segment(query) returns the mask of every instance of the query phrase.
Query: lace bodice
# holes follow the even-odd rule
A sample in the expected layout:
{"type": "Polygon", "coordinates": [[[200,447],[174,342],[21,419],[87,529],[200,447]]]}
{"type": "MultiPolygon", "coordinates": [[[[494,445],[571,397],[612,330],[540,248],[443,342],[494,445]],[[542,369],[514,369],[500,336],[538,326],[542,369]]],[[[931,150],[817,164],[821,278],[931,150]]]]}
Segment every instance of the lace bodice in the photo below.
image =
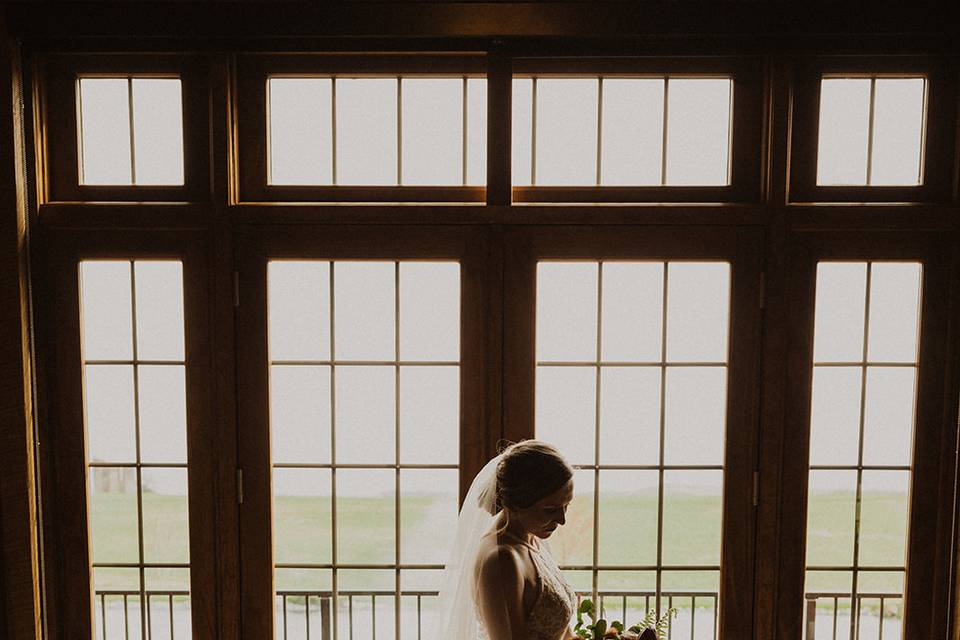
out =
{"type": "MultiPolygon", "coordinates": [[[[526,621],[526,632],[523,637],[527,640],[559,640],[564,638],[576,606],[576,595],[563,576],[545,544],[539,543],[536,548],[526,543],[521,543],[531,549],[530,555],[537,569],[539,590],[534,603],[526,621]]],[[[487,640],[488,636],[481,622],[479,636],[480,640],[487,640]]]]}

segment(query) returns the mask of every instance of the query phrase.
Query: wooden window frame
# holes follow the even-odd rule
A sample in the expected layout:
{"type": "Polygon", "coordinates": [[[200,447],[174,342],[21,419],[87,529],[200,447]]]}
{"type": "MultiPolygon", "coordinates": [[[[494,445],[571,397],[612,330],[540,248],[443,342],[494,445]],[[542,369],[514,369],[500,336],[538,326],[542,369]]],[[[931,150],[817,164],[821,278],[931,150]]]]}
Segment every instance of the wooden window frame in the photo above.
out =
{"type": "Polygon", "coordinates": [[[950,365],[947,354],[947,307],[941,297],[950,287],[952,267],[951,246],[939,233],[878,231],[863,232],[809,232],[796,235],[792,255],[791,287],[795,292],[794,313],[797,320],[791,328],[786,369],[791,384],[787,387],[784,450],[793,454],[783,456],[781,547],[781,589],[777,595],[781,623],[778,637],[787,640],[799,640],[803,637],[807,496],[808,483],[815,292],[819,261],[919,261],[923,266],[917,388],[904,590],[903,637],[946,638],[949,621],[941,614],[947,610],[946,597],[950,590],[951,570],[948,562],[937,562],[937,558],[952,558],[956,430],[945,417],[955,410],[957,398],[946,391],[950,365]]]}
{"type": "Polygon", "coordinates": [[[729,76],[732,81],[733,98],[731,108],[730,184],[725,186],[512,186],[513,201],[517,203],[619,202],[656,203],[751,203],[760,201],[762,146],[762,70],[758,59],[717,57],[705,58],[580,58],[576,59],[518,58],[513,60],[513,77],[655,77],[690,78],[700,76],[729,76]]]}
{"type": "Polygon", "coordinates": [[[952,126],[956,118],[957,84],[955,67],[943,58],[904,56],[874,57],[846,56],[840,57],[818,57],[801,60],[797,65],[794,80],[794,101],[791,128],[790,178],[789,199],[793,203],[823,202],[894,203],[949,203],[953,190],[953,159],[955,151],[955,133],[952,126]],[[867,77],[910,75],[924,76],[928,81],[921,164],[923,181],[917,186],[824,186],[816,184],[817,168],[820,82],[824,75],[845,75],[867,77]]]}
{"type": "Polygon", "coordinates": [[[45,484],[54,492],[45,496],[43,507],[47,527],[46,554],[49,565],[46,574],[48,593],[58,594],[54,605],[61,637],[93,638],[93,581],[89,548],[88,487],[80,321],[79,266],[81,260],[113,259],[130,260],[174,259],[183,263],[188,469],[190,573],[192,628],[194,637],[217,637],[214,522],[209,515],[216,512],[213,418],[207,386],[211,373],[206,296],[207,277],[204,234],[154,230],[149,232],[109,230],[86,231],[61,229],[46,233],[47,246],[53,256],[47,265],[52,294],[46,309],[51,326],[44,325],[52,344],[49,359],[51,396],[59,400],[51,404],[42,437],[50,443],[49,466],[44,471],[56,480],[45,484]],[[90,606],[77,606],[79,594],[86,594],[90,606]]]}
{"type": "MultiPolygon", "coordinates": [[[[267,349],[267,264],[270,259],[325,260],[459,260],[461,273],[459,501],[463,500],[474,476],[494,453],[500,430],[500,419],[490,385],[494,384],[498,340],[483,302],[491,292],[486,288],[494,283],[485,260],[487,242],[484,231],[469,227],[387,226],[364,227],[344,226],[325,228],[298,225],[263,228],[244,228],[237,249],[241,257],[238,280],[242,295],[238,316],[239,465],[244,471],[244,496],[240,511],[241,561],[245,573],[242,593],[243,635],[251,638],[274,637],[274,589],[271,532],[263,520],[272,521],[272,506],[269,413],[269,363],[267,349]]],[[[398,586],[400,564],[396,564],[398,586]]],[[[339,564],[332,557],[331,568],[339,564]]]]}
{"type": "Polygon", "coordinates": [[[743,596],[755,583],[754,570],[755,510],[753,501],[755,464],[759,443],[757,389],[759,379],[758,358],[760,347],[761,305],[761,262],[762,232],[756,229],[727,227],[582,227],[575,229],[547,226],[519,226],[506,232],[504,279],[504,325],[514,328],[506,334],[504,345],[504,436],[514,441],[534,437],[536,360],[535,356],[537,263],[541,260],[721,260],[731,262],[730,322],[727,370],[727,405],[724,464],[723,514],[718,634],[722,638],[747,638],[753,636],[753,598],[743,596]]]}
{"type": "Polygon", "coordinates": [[[456,54],[444,55],[293,55],[286,56],[245,54],[238,58],[237,84],[239,153],[239,201],[252,202],[310,201],[315,202],[484,202],[486,186],[428,186],[270,185],[267,181],[267,103],[266,84],[271,76],[327,77],[343,76],[398,77],[486,77],[487,67],[485,56],[456,54]]]}
{"type": "Polygon", "coordinates": [[[209,200],[209,116],[206,69],[203,57],[184,54],[159,53],[155,54],[49,55],[40,59],[37,69],[42,89],[40,99],[45,115],[42,155],[47,161],[45,177],[40,181],[44,201],[195,202],[209,200]],[[76,88],[78,77],[104,77],[150,76],[179,77],[182,85],[184,183],[180,185],[86,185],[79,183],[79,137],[76,88]]]}

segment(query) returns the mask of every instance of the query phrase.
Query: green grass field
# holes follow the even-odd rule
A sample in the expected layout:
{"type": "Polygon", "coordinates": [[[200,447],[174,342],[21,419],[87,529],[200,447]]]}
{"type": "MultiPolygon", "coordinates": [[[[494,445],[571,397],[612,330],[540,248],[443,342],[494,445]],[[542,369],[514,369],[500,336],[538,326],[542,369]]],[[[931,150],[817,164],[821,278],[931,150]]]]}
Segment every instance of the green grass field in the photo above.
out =
{"type": "MultiPolygon", "coordinates": [[[[600,564],[655,564],[657,496],[612,495],[601,498],[598,550],[600,564]]],[[[663,556],[666,565],[719,565],[720,499],[701,495],[679,495],[665,501],[663,556]]],[[[392,563],[395,559],[394,501],[388,498],[351,498],[338,501],[338,561],[354,563],[392,563]]],[[[275,500],[275,562],[331,562],[331,500],[327,499],[286,497],[275,500]]],[[[455,517],[450,503],[425,495],[403,498],[401,517],[402,563],[444,563],[455,517]]],[[[138,558],[136,499],[132,494],[98,494],[92,513],[93,558],[95,562],[136,562],[138,558]]],[[[869,558],[869,564],[897,564],[903,562],[906,503],[902,494],[865,494],[862,501],[861,558],[869,558]]],[[[819,494],[811,508],[807,557],[819,564],[852,562],[853,509],[849,494],[819,494]]],[[[144,497],[144,551],[147,562],[188,562],[185,499],[146,493],[144,497]]],[[[592,525],[593,506],[590,497],[578,497],[568,512],[567,523],[550,541],[560,564],[590,564],[593,552],[592,525]]],[[[716,591],[719,580],[717,572],[665,572],[663,589],[716,591]]],[[[655,573],[647,572],[601,572],[599,579],[600,589],[652,589],[655,573]]],[[[284,571],[278,578],[277,589],[329,589],[329,571],[284,571]]],[[[341,580],[341,588],[393,588],[385,572],[352,571],[341,580]]],[[[95,582],[98,589],[136,587],[136,571],[100,569],[95,582]]],[[[147,588],[187,588],[185,571],[152,570],[147,588]]],[[[849,590],[849,574],[819,574],[808,580],[807,590],[849,590]]],[[[872,591],[900,592],[899,573],[870,575],[868,585],[872,591]]],[[[590,572],[570,572],[570,580],[576,589],[590,589],[590,572]]],[[[411,575],[412,583],[427,589],[435,584],[429,575],[421,579],[411,575]]]]}

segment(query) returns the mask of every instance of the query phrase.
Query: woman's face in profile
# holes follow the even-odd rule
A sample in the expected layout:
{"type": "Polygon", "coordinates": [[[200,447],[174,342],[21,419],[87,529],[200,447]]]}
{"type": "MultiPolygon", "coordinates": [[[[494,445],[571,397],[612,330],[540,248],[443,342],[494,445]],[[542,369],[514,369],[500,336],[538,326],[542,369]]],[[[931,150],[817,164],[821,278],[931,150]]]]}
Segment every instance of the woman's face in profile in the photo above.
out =
{"type": "Polygon", "coordinates": [[[540,538],[547,538],[555,531],[557,527],[565,524],[565,517],[566,511],[573,497],[573,482],[572,478],[563,485],[553,492],[526,508],[517,511],[525,531],[540,538]]]}

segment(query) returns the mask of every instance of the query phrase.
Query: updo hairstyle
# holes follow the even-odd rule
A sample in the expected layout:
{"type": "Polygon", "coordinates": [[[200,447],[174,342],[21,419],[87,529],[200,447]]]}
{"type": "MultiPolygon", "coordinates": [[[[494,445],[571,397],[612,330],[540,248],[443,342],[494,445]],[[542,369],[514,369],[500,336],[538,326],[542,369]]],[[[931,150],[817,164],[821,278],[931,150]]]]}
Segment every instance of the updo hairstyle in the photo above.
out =
{"type": "Polygon", "coordinates": [[[526,508],[557,490],[573,477],[573,469],[556,448],[546,442],[530,439],[511,444],[501,451],[502,457],[496,468],[496,498],[491,511],[489,502],[484,508],[494,515],[502,509],[519,509],[526,508]]]}

